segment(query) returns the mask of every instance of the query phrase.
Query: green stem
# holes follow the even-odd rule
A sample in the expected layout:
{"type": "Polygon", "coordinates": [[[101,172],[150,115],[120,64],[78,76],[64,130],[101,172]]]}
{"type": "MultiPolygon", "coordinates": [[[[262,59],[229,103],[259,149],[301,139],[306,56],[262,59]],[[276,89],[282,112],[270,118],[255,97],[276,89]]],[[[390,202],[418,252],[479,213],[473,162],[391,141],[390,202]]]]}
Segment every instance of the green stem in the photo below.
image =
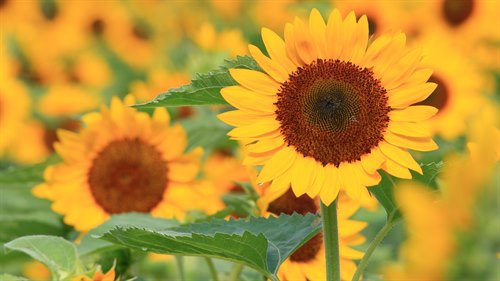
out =
{"type": "Polygon", "coordinates": [[[186,281],[186,278],[184,268],[184,260],[182,256],[175,256],[178,270],[179,275],[179,279],[182,281],[186,281]]]}
{"type": "Polygon", "coordinates": [[[323,228],[323,237],[325,248],[326,267],[327,281],[340,281],[340,269],[339,246],[338,232],[337,211],[337,199],[328,206],[324,205],[321,201],[321,209],[323,228]]]}
{"type": "Polygon", "coordinates": [[[204,258],[209,268],[210,273],[213,281],[218,281],[218,278],[217,271],[213,262],[210,258],[204,257],[206,258],[204,258]]]}
{"type": "Polygon", "coordinates": [[[244,267],[243,264],[236,263],[230,275],[229,280],[232,281],[238,281],[242,271],[244,267]]]}
{"type": "Polygon", "coordinates": [[[377,234],[370,244],[366,252],[360,262],[358,266],[352,279],[352,281],[358,281],[360,278],[365,269],[368,264],[370,258],[376,249],[385,237],[390,231],[394,225],[395,223],[389,219],[389,220],[384,226],[377,234]]]}

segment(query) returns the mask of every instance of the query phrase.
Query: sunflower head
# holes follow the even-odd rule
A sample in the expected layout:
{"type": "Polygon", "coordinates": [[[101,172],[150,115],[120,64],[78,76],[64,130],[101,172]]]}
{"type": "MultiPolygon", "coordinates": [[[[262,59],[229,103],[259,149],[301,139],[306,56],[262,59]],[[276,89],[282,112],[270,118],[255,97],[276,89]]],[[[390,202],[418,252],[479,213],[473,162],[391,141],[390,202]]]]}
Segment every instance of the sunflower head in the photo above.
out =
{"type": "Polygon", "coordinates": [[[52,208],[65,216],[65,222],[74,226],[77,230],[85,231],[101,223],[113,214],[128,212],[141,212],[150,213],[155,216],[183,218],[188,209],[205,209],[206,205],[198,205],[208,201],[198,185],[194,181],[199,169],[199,160],[202,150],[198,148],[185,154],[186,142],[186,133],[180,125],[169,126],[169,115],[165,109],[157,109],[152,116],[124,105],[133,103],[133,99],[128,96],[123,104],[117,97],[113,99],[110,108],[103,106],[100,112],[89,113],[83,117],[84,128],[78,133],[65,130],[58,130],[59,141],[55,145],[55,149],[62,159],[62,163],[50,166],[45,171],[45,182],[37,186],[33,191],[36,196],[47,198],[53,201],[52,208]]]}
{"type": "Polygon", "coordinates": [[[404,178],[412,178],[408,168],[421,173],[421,169],[406,149],[425,151],[437,149],[436,144],[432,141],[430,131],[423,123],[438,111],[430,106],[412,106],[428,97],[436,87],[435,83],[426,83],[433,71],[421,65],[422,54],[420,48],[406,49],[406,36],[402,33],[385,34],[369,43],[369,30],[367,17],[363,15],[358,21],[353,11],[343,18],[338,10],[333,10],[326,23],[318,11],[313,9],[307,22],[298,18],[285,26],[284,39],[265,27],[261,32],[268,56],[255,46],[249,45],[249,51],[264,71],[232,69],[230,74],[240,85],[223,88],[220,94],[238,110],[223,113],[218,117],[227,123],[237,127],[228,133],[233,138],[247,143],[247,163],[264,166],[258,177],[259,182],[272,182],[271,188],[281,192],[290,186],[297,197],[306,194],[312,198],[318,195],[327,206],[336,198],[340,190],[345,190],[348,195],[357,200],[367,195],[366,187],[378,184],[380,179],[377,169],[383,169],[393,175],[404,178]]]}
{"type": "MultiPolygon", "coordinates": [[[[342,210],[338,217],[341,276],[341,280],[351,280],[356,268],[356,266],[353,260],[361,258],[363,253],[350,247],[364,243],[365,239],[359,232],[367,225],[366,222],[351,220],[350,218],[359,208],[359,204],[342,193],[339,197],[339,206],[342,210]]],[[[325,260],[323,234],[319,233],[298,249],[281,265],[278,275],[281,280],[326,280],[325,269],[326,264],[325,260]]],[[[266,216],[278,216],[282,214],[289,214],[298,213],[304,215],[308,213],[318,213],[320,208],[320,203],[318,199],[313,199],[306,195],[296,197],[292,191],[288,190],[280,193],[275,193],[269,186],[265,186],[259,190],[260,196],[257,202],[261,215],[266,216]]]]}

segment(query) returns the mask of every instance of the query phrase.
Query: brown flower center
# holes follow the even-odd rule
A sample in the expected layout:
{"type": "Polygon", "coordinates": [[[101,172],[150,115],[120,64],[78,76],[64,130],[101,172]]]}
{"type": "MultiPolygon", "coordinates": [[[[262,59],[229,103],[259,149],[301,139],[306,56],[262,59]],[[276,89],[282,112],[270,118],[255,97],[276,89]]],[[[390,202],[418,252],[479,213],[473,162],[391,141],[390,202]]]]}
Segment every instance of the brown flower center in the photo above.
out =
{"type": "Polygon", "coordinates": [[[105,26],[105,21],[100,18],[95,18],[90,24],[90,29],[93,35],[99,36],[104,32],[105,26]]]}
{"type": "Polygon", "coordinates": [[[473,0],[445,0],[442,7],[442,13],[446,21],[450,26],[455,27],[460,25],[466,21],[470,17],[473,12],[475,4],[473,0]]]}
{"type": "MultiPolygon", "coordinates": [[[[312,199],[306,195],[303,195],[297,198],[290,189],[286,193],[269,204],[268,211],[277,215],[284,213],[289,215],[295,212],[304,215],[308,213],[314,213],[318,212],[318,207],[313,199],[312,199]]],[[[321,233],[315,236],[305,244],[294,252],[290,257],[290,260],[297,262],[306,262],[315,258],[323,243],[323,238],[321,233]]]]}
{"type": "Polygon", "coordinates": [[[96,201],[109,214],[128,212],[150,212],[162,199],[163,195],[168,183],[167,178],[167,164],[162,158],[160,153],[152,146],[138,139],[125,139],[112,142],[107,146],[96,156],[88,173],[88,182],[93,196],[96,201]]]}
{"type": "Polygon", "coordinates": [[[443,79],[439,78],[439,76],[433,75],[427,80],[430,82],[436,83],[437,85],[436,89],[433,92],[428,98],[416,104],[419,105],[427,105],[432,106],[438,109],[439,109],[438,114],[442,112],[440,111],[447,106],[449,99],[449,91],[447,86],[443,79]]]}
{"type": "Polygon", "coordinates": [[[304,156],[309,156],[325,165],[329,163],[338,166],[343,162],[351,162],[359,160],[362,155],[369,153],[383,138],[383,134],[389,122],[388,114],[390,110],[385,89],[381,86],[380,81],[375,79],[372,71],[368,69],[363,69],[349,62],[317,59],[317,61],[299,68],[289,76],[288,80],[283,84],[278,94],[277,108],[276,115],[281,124],[281,131],[288,145],[293,147],[304,156]]]}

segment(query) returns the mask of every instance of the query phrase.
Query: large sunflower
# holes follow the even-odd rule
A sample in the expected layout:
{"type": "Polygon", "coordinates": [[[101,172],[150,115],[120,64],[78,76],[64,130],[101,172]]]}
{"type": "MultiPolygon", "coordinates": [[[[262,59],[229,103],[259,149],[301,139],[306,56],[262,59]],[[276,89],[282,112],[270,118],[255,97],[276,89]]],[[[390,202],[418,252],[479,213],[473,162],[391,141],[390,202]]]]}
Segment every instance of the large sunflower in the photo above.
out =
{"type": "MultiPolygon", "coordinates": [[[[86,127],[78,133],[62,130],[58,131],[60,142],[55,144],[55,149],[62,159],[62,163],[48,167],[45,172],[45,182],[37,186],[33,191],[36,196],[47,198],[53,201],[53,210],[64,215],[66,223],[72,225],[79,231],[86,231],[105,221],[110,215],[125,212],[146,212],[155,216],[183,218],[188,209],[209,209],[207,201],[194,183],[199,167],[200,147],[187,154],[183,154],[186,144],[186,133],[180,125],[169,126],[169,115],[165,109],[157,109],[152,117],[125,106],[118,98],[114,98],[109,109],[105,106],[98,112],[86,114],[83,118],[86,127]]],[[[134,102],[129,98],[124,103],[129,104],[134,102]]]]}
{"type": "Polygon", "coordinates": [[[227,133],[234,139],[246,141],[248,153],[246,163],[264,166],[257,179],[260,183],[273,181],[271,189],[286,190],[290,185],[297,196],[305,194],[314,197],[319,194],[323,202],[328,205],[336,198],[339,190],[344,189],[351,198],[359,198],[367,189],[363,187],[379,184],[380,178],[377,169],[381,168],[393,175],[403,178],[412,178],[408,168],[421,173],[421,168],[406,150],[407,148],[424,151],[437,149],[430,136],[430,131],[420,122],[433,116],[438,110],[429,106],[410,106],[415,103],[426,99],[437,86],[433,83],[426,83],[433,70],[420,67],[421,49],[405,49],[406,36],[402,33],[386,34],[368,44],[368,23],[365,15],[358,20],[352,11],[343,21],[338,10],[333,10],[326,24],[316,8],[311,13],[308,24],[297,17],[293,24],[286,24],[284,41],[272,31],[263,28],[262,35],[269,57],[265,56],[257,47],[249,45],[250,52],[265,72],[241,69],[231,69],[231,75],[240,85],[223,88],[221,93],[226,100],[239,110],[219,114],[220,119],[229,124],[238,127],[227,133]]]}
{"type": "MultiPolygon", "coordinates": [[[[338,222],[341,275],[341,280],[351,280],[356,268],[355,259],[359,259],[363,256],[363,252],[358,251],[350,247],[361,244],[366,240],[359,232],[367,226],[366,222],[352,220],[348,219],[359,209],[359,204],[343,194],[339,196],[339,206],[342,210],[339,214],[338,222]]],[[[285,281],[326,280],[326,265],[323,238],[323,234],[320,233],[303,245],[282,264],[278,273],[279,279],[285,281]]],[[[271,215],[290,214],[295,212],[302,214],[319,212],[319,201],[304,195],[297,198],[290,189],[277,195],[266,187],[260,189],[261,196],[257,202],[262,215],[267,216],[271,215]]]]}

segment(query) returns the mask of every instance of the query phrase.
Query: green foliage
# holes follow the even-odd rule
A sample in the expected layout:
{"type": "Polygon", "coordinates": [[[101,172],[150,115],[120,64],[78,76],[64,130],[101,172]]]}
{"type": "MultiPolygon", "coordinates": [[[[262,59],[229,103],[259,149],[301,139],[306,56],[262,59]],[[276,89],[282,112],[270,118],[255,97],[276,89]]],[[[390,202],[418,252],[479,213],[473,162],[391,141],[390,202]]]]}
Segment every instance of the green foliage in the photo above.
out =
{"type": "Polygon", "coordinates": [[[53,279],[58,280],[64,279],[78,273],[80,266],[76,248],[72,243],[60,237],[41,235],[36,235],[32,236],[26,236],[18,238],[4,245],[7,249],[24,252],[33,258],[41,262],[47,266],[51,272],[53,279]]]}
{"type": "Polygon", "coordinates": [[[23,277],[16,276],[8,274],[0,274],[0,280],[9,281],[29,281],[29,280],[23,277]]]}
{"type": "Polygon", "coordinates": [[[186,130],[188,137],[188,144],[186,150],[190,150],[198,146],[200,146],[209,151],[218,149],[235,147],[237,143],[227,137],[227,132],[230,132],[231,127],[217,119],[216,114],[211,110],[205,110],[201,107],[200,109],[195,117],[183,120],[180,123],[186,130]]]}
{"type": "Polygon", "coordinates": [[[43,170],[50,164],[58,160],[55,158],[51,158],[44,163],[26,167],[19,167],[6,169],[0,172],[0,191],[2,195],[0,198],[0,223],[2,226],[0,233],[0,243],[4,243],[17,237],[35,234],[64,235],[65,227],[61,220],[61,217],[50,210],[50,203],[46,200],[41,199],[34,197],[31,193],[32,187],[43,181],[43,170]]]}
{"type": "Polygon", "coordinates": [[[369,190],[377,199],[384,208],[386,212],[387,216],[387,221],[390,222],[397,220],[401,218],[401,214],[398,209],[398,206],[394,198],[393,190],[395,186],[394,182],[391,176],[384,172],[381,171],[382,179],[378,186],[370,187],[369,190]]]}
{"type": "Polygon", "coordinates": [[[130,227],[134,227],[147,228],[153,230],[159,231],[179,225],[178,221],[152,217],[148,214],[140,213],[128,213],[124,214],[113,215],[110,219],[101,225],[89,231],[82,239],[80,243],[77,247],[80,257],[112,250],[120,246],[96,238],[94,237],[102,235],[112,229],[119,227],[123,228],[130,227]]]}
{"type": "Polygon", "coordinates": [[[178,88],[171,89],[166,92],[159,95],[151,101],[141,104],[135,106],[139,108],[161,107],[182,106],[217,105],[227,105],[227,103],[220,94],[220,90],[224,87],[237,85],[236,81],[232,78],[229,72],[229,68],[236,68],[256,70],[261,70],[256,62],[250,56],[239,56],[233,60],[226,60],[222,66],[215,70],[211,71],[206,74],[197,74],[190,84],[182,86],[178,88]]]}
{"type": "Polygon", "coordinates": [[[215,219],[207,223],[194,223],[161,231],[149,228],[128,227],[116,228],[109,231],[101,237],[105,240],[134,249],[166,254],[200,256],[218,258],[244,264],[257,270],[269,277],[275,277],[281,263],[297,249],[321,230],[321,224],[319,218],[311,213],[304,216],[297,214],[266,218],[251,218],[247,220],[236,220],[232,219],[228,221],[215,219]]]}

